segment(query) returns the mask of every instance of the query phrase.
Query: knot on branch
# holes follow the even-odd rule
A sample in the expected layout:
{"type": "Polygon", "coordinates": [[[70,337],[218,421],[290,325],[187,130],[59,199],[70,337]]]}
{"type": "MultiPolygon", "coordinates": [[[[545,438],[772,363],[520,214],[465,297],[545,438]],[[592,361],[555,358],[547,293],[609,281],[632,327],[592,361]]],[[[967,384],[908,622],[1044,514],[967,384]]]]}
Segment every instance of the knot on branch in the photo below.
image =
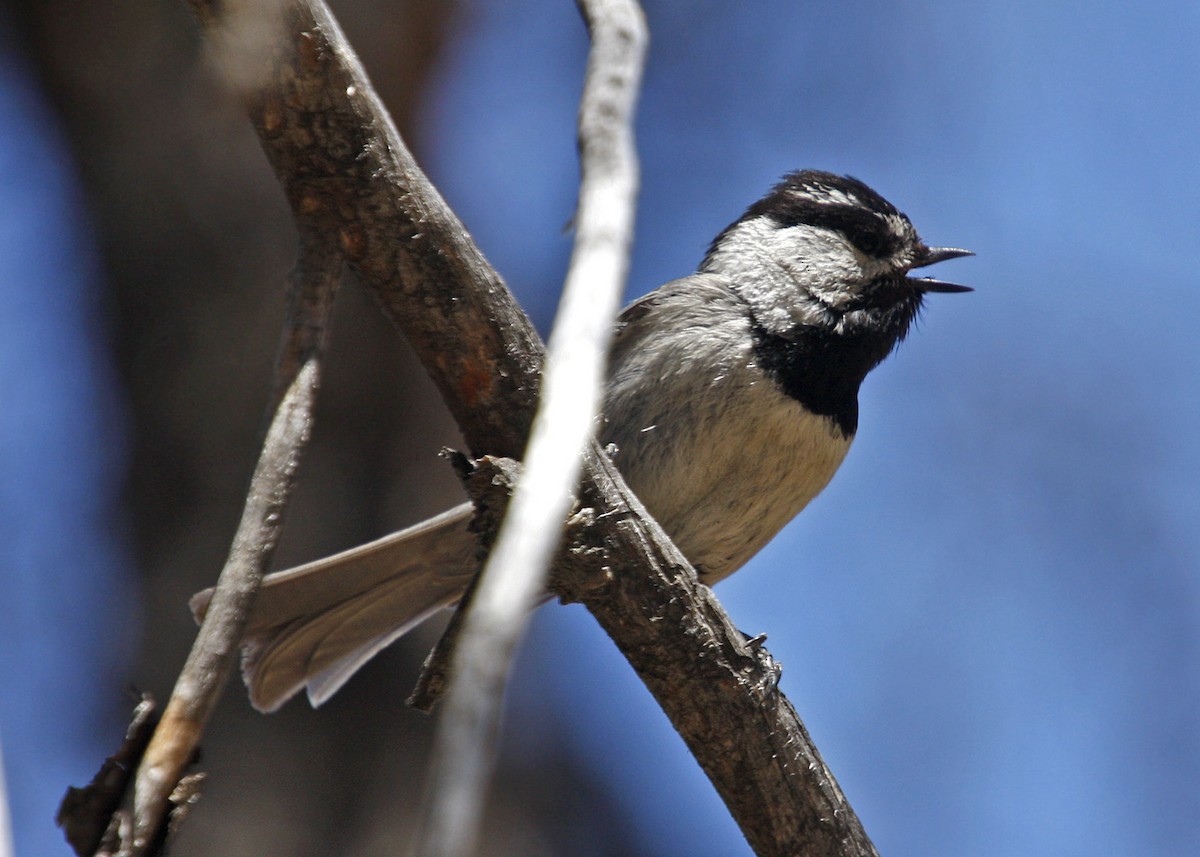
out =
{"type": "Polygon", "coordinates": [[[475,509],[475,514],[469,528],[479,539],[479,559],[483,562],[494,543],[511,498],[513,489],[521,471],[521,463],[514,459],[496,456],[484,456],[475,460],[460,451],[444,448],[440,454],[448,460],[462,483],[475,509]]]}
{"type": "MultiPolygon", "coordinates": [[[[152,735],[161,718],[156,701],[150,693],[143,693],[135,709],[121,747],[104,761],[91,782],[83,787],[68,787],[58,810],[56,821],[74,852],[82,857],[105,857],[128,854],[134,837],[134,819],[132,810],[120,807],[152,735]]],[[[201,771],[182,777],[168,798],[167,823],[156,840],[145,849],[146,854],[162,854],[186,819],[190,810],[200,798],[200,788],[206,775],[201,771]]]]}
{"type": "MultiPolygon", "coordinates": [[[[607,561],[612,537],[592,506],[577,504],[564,525],[562,545],[548,581],[548,589],[564,603],[575,603],[583,600],[588,594],[605,588],[612,581],[612,571],[607,561]]],[[[510,458],[486,455],[474,460],[460,451],[445,449],[441,452],[449,461],[462,482],[475,508],[475,515],[469,528],[479,537],[480,561],[485,559],[494,542],[522,468],[521,462],[510,458]]]]}

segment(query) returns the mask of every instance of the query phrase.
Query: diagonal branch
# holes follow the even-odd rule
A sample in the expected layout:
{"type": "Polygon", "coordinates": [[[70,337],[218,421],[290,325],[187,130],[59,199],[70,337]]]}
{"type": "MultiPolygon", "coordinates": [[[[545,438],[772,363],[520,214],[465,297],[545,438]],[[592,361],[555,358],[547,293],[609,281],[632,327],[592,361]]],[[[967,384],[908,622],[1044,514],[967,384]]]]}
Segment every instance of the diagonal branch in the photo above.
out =
{"type": "Polygon", "coordinates": [[[168,799],[197,751],[198,744],[238,658],[238,645],[260,583],[282,529],[283,514],[292,489],[300,457],[310,433],[329,319],[342,267],[341,256],[321,234],[302,226],[301,256],[294,275],[293,292],[275,371],[276,388],[260,457],[251,480],[243,513],[210,607],[137,772],[134,785],[133,843],[126,843],[132,854],[141,854],[156,846],[168,807],[168,799]]]}
{"type": "MultiPolygon", "coordinates": [[[[247,97],[249,114],[293,210],[326,223],[350,267],[411,344],[445,400],[473,452],[488,451],[516,457],[524,450],[538,395],[543,346],[531,323],[459,221],[413,159],[327,6],[319,0],[283,0],[283,31],[264,86],[247,97]]],[[[209,0],[189,0],[210,30],[220,30],[222,4],[209,0]]]]}

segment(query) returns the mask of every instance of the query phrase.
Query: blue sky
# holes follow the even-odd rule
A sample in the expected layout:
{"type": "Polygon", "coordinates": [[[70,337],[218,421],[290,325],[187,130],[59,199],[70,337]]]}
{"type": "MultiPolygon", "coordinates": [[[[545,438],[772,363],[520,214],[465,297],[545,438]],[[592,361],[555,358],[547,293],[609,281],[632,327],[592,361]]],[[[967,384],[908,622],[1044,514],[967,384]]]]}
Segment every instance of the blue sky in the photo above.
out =
{"type": "MultiPolygon", "coordinates": [[[[19,855],[66,853],[60,833],[49,824],[66,784],[85,782],[113,748],[122,678],[134,654],[137,601],[116,525],[125,438],[110,362],[99,342],[100,266],[82,211],[82,201],[54,122],[7,43],[7,35],[0,26],[0,129],[0,213],[0,255],[5,269],[0,281],[0,688],[0,730],[13,824],[19,855]]],[[[8,838],[0,831],[0,856],[8,838]]]]}
{"type": "MultiPolygon", "coordinates": [[[[1200,152],[1200,6],[1172,1],[1153,6],[1017,2],[885,4],[764,2],[651,4],[652,49],[638,126],[644,184],[630,296],[693,270],[710,238],[787,170],[810,166],[858,175],[907,212],[930,243],[971,247],[979,256],[941,266],[937,274],[976,286],[972,296],[933,296],[917,331],[864,385],[859,436],[834,484],[749,566],[716,590],[740,629],[767,633],[789,695],[884,855],[1184,855],[1200,848],[1200,570],[1200,418],[1197,272],[1200,152]]],[[[80,599],[42,622],[69,626],[100,614],[87,602],[124,593],[105,510],[114,500],[123,442],[94,417],[114,407],[105,360],[93,350],[94,263],[50,126],[15,77],[0,78],[9,114],[40,136],[3,135],[1,200],[0,247],[10,266],[0,347],[0,500],[11,531],[1,561],[31,599],[88,544],[89,563],[66,583],[80,599]]],[[[544,331],[549,324],[567,256],[576,174],[573,121],[586,43],[572,3],[474,3],[465,32],[449,49],[425,117],[427,168],[544,331]]],[[[510,751],[528,751],[550,717],[643,819],[646,853],[702,855],[749,853],[737,829],[643,688],[582,609],[541,609],[516,680],[508,726],[510,751]]],[[[11,780],[30,718],[26,696],[0,695],[0,723],[11,780]]],[[[0,679],[63,644],[30,633],[0,648],[0,679]]],[[[110,669],[128,652],[119,628],[87,627],[91,637],[119,634],[94,668],[110,669]]],[[[80,740],[91,735],[94,715],[80,708],[80,740]]]]}

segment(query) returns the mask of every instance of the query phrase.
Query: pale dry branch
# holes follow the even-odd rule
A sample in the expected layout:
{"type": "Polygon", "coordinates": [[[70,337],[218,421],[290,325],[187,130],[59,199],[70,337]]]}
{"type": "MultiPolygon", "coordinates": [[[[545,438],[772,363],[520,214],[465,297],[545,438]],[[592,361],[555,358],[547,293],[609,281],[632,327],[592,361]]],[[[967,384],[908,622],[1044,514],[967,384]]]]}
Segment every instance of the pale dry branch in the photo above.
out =
{"type": "Polygon", "coordinates": [[[0,745],[0,857],[14,857],[15,853],[13,843],[11,821],[8,809],[9,805],[4,771],[2,745],[0,745]]]}
{"type": "Polygon", "coordinates": [[[491,770],[505,686],[515,648],[544,589],[548,569],[562,538],[562,522],[572,507],[581,467],[581,458],[601,404],[608,344],[625,282],[632,242],[638,176],[632,130],[647,38],[641,7],[631,0],[586,0],[580,3],[592,40],[579,117],[579,145],[582,177],[576,214],[574,247],[543,370],[542,393],[525,457],[524,470],[465,614],[454,655],[451,683],[436,735],[424,822],[417,852],[425,857],[465,857],[474,850],[491,770]]]}

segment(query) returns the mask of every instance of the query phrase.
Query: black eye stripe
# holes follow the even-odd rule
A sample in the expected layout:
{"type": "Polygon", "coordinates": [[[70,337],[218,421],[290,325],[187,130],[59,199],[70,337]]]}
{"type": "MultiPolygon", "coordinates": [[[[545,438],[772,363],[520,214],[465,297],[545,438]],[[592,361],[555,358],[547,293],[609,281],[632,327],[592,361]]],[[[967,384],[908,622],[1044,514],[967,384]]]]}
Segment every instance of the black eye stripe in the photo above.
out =
{"type": "Polygon", "coordinates": [[[900,249],[902,241],[888,223],[874,213],[860,207],[844,204],[820,203],[791,197],[765,213],[782,226],[809,225],[839,231],[857,248],[865,254],[877,258],[890,256],[900,249]]]}
{"type": "Polygon", "coordinates": [[[725,237],[738,225],[762,217],[768,218],[781,227],[808,225],[838,231],[863,254],[878,259],[893,257],[915,238],[910,229],[906,230],[907,218],[878,193],[853,177],[809,170],[790,173],[766,196],[750,206],[742,216],[719,234],[709,246],[703,265],[707,265],[725,237]]]}

